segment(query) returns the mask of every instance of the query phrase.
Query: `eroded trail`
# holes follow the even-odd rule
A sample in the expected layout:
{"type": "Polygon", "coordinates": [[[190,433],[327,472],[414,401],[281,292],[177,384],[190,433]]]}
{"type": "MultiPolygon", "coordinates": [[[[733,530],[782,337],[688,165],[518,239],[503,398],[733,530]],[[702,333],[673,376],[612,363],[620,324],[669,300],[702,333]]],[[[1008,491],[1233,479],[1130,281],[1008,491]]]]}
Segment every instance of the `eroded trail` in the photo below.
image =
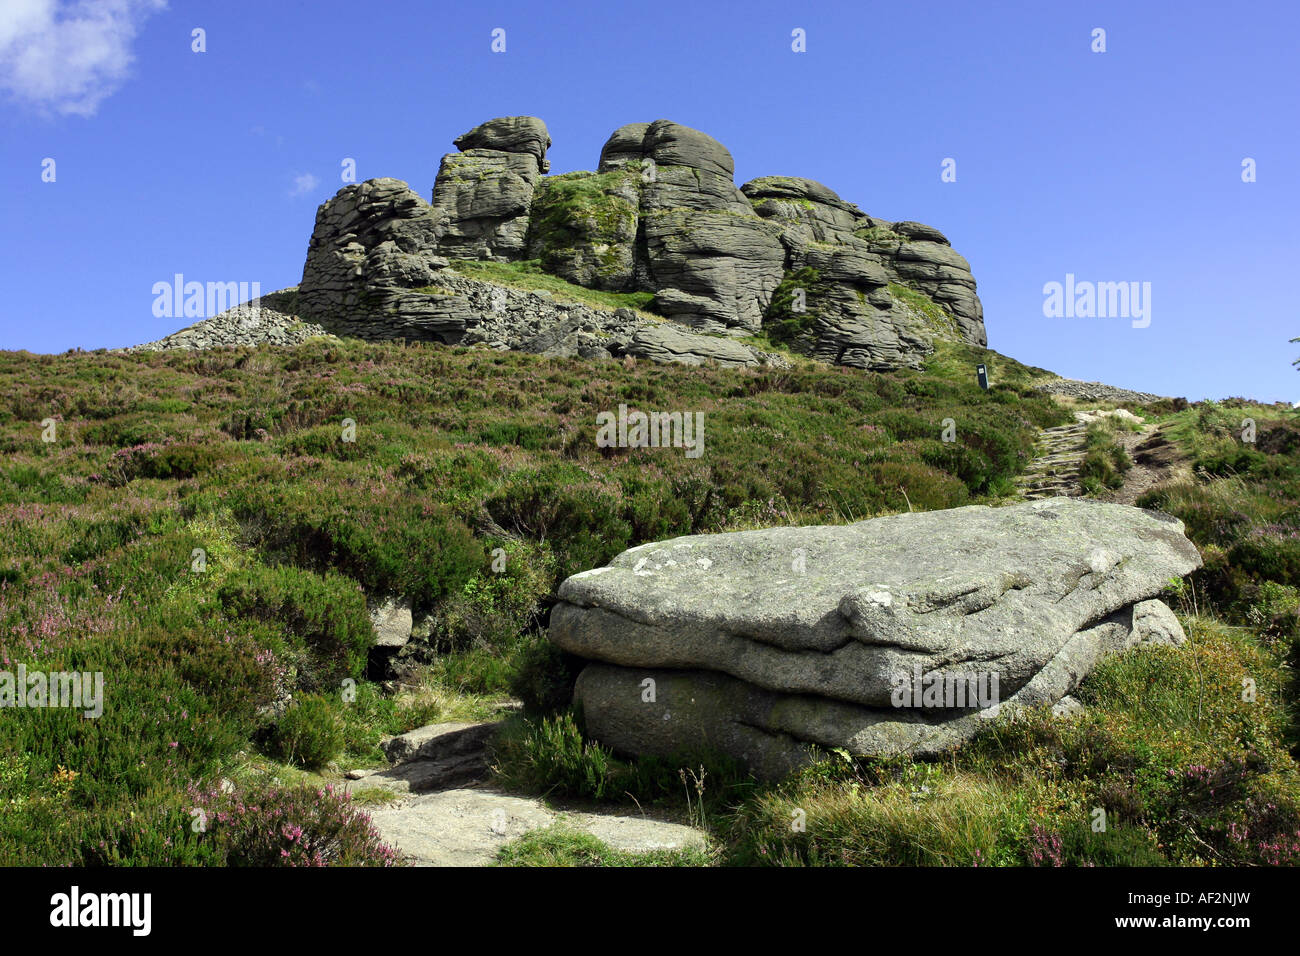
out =
{"type": "Polygon", "coordinates": [[[1134,505],[1142,494],[1154,487],[1167,482],[1192,479],[1193,473],[1190,463],[1175,445],[1166,438],[1158,426],[1148,425],[1139,433],[1125,433],[1119,437],[1133,462],[1133,466],[1125,475],[1124,484],[1119,488],[1099,496],[1100,500],[1123,504],[1134,505]]]}
{"type": "Polygon", "coordinates": [[[1088,421],[1080,420],[1070,425],[1057,426],[1041,430],[1037,446],[1039,453],[1030,466],[1017,480],[1017,490],[1026,500],[1059,496],[1076,497],[1081,495],[1079,468],[1085,455],[1085,437],[1088,421]]]}
{"type": "MultiPolygon", "coordinates": [[[[1075,411],[1076,423],[1041,430],[1037,444],[1038,456],[1017,480],[1017,492],[1027,500],[1057,496],[1078,497],[1083,495],[1080,479],[1080,467],[1086,455],[1086,433],[1089,424],[1100,417],[1124,411],[1113,413],[1095,410],[1075,411]]],[[[1134,464],[1125,474],[1122,487],[1096,495],[1097,500],[1133,505],[1142,494],[1159,484],[1192,476],[1190,465],[1174,445],[1166,439],[1157,424],[1145,424],[1139,432],[1118,432],[1117,440],[1129,454],[1134,464]]]]}

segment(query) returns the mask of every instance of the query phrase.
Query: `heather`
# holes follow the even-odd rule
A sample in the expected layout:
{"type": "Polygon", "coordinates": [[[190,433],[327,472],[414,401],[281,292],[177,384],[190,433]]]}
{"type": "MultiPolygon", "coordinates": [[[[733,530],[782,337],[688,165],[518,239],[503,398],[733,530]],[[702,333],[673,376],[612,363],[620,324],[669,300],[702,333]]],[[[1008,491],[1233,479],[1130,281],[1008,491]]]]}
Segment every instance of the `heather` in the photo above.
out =
{"type": "MultiPolygon", "coordinates": [[[[799,865],[1261,866],[1300,865],[1300,781],[1296,773],[1295,678],[1300,597],[1293,556],[1300,491],[1300,432],[1292,410],[1234,400],[1193,404],[1177,399],[1140,408],[1189,459],[1193,478],[1157,486],[1137,501],[1182,518],[1206,566],[1169,588],[1167,600],[1176,608],[1189,638],[1181,648],[1150,648],[1106,660],[1084,681],[1077,694],[1084,710],[1067,721],[1042,710],[999,721],[944,763],[855,759],[841,753],[783,785],[737,802],[738,810],[720,819],[732,863],[799,865]],[[803,830],[789,826],[796,809],[806,815],[803,830]]],[[[1106,427],[1096,425],[1089,433],[1090,473],[1100,487],[1128,465],[1106,427]]]]}
{"type": "MultiPolygon", "coordinates": [[[[0,710],[0,860],[11,863],[95,863],[110,859],[101,843],[132,819],[174,845],[191,821],[189,792],[226,782],[252,805],[277,786],[322,786],[347,765],[377,763],[380,738],[438,719],[485,718],[513,695],[540,709],[566,698],[567,678],[540,631],[558,582],[639,542],[675,535],[787,522],[837,522],[901,510],[950,507],[995,495],[1028,460],[1037,428],[1063,420],[1058,406],[1021,385],[982,392],[971,382],[909,371],[880,375],[836,368],[748,371],[607,362],[590,363],[432,347],[316,341],[299,347],[151,353],[0,354],[0,657],[3,667],[104,673],[105,710],[98,720],[59,708],[0,710]],[[438,654],[403,693],[387,693],[369,679],[367,599],[392,595],[412,601],[438,654]],[[705,412],[707,453],[695,460],[674,449],[600,449],[594,443],[595,414],[624,404],[648,410],[705,412]],[[940,441],[943,418],[959,421],[956,443],[940,441]]],[[[160,859],[143,834],[112,851],[114,863],[160,859]]],[[[228,851],[194,850],[211,863],[228,851]]]]}
{"type": "MultiPolygon", "coordinates": [[[[1144,409],[1194,462],[1194,481],[1157,488],[1142,501],[1182,517],[1207,566],[1168,594],[1190,638],[1182,648],[1154,648],[1104,662],[1078,690],[1086,710],[1068,722],[1038,714],[1000,723],[946,761],[870,760],[839,753],[784,784],[762,787],[704,753],[663,761],[621,759],[583,736],[581,716],[568,710],[575,664],[545,640],[546,618],[560,580],[650,539],[788,523],[842,522],[894,512],[1003,501],[1031,458],[1037,430],[1070,420],[1065,406],[1031,389],[1046,373],[969,346],[942,346],[923,369],[877,374],[800,362],[790,369],[735,370],[567,360],[416,345],[313,342],[291,349],[47,356],[0,352],[0,667],[104,672],[104,715],[90,720],[74,709],[0,709],[0,862],[19,864],[393,864],[359,807],[332,790],[344,769],[380,764],[379,740],[437,720],[493,718],[510,699],[525,705],[493,747],[498,781],[514,790],[625,807],[653,806],[707,828],[718,853],[670,859],[679,864],[1294,864],[1300,823],[1292,711],[1300,558],[1295,557],[1299,435],[1290,412],[1257,406],[1165,404],[1144,409]],[[594,417],[618,407],[706,413],[705,454],[692,460],[679,449],[597,448],[594,417]],[[397,688],[372,667],[367,599],[409,599],[431,657],[397,688]],[[989,365],[993,389],[977,388],[973,362],[989,365]],[[1256,423],[1255,442],[1241,441],[1244,417],[1256,423]],[[949,418],[957,441],[941,440],[949,418]]],[[[596,844],[556,831],[508,848],[502,862],[599,865],[631,862],[596,844]]]]}
{"type": "MultiPolygon", "coordinates": [[[[498,774],[519,789],[554,789],[604,801],[702,808],[725,865],[1295,866],[1300,863],[1300,784],[1295,763],[1297,740],[1295,668],[1300,601],[1291,547],[1297,537],[1300,432],[1290,409],[1237,402],[1165,402],[1138,409],[1173,442],[1192,468],[1192,479],[1159,485],[1138,502],[1179,516],[1206,559],[1204,568],[1170,585],[1164,597],[1175,608],[1188,636],[1184,646],[1146,648],[1105,660],[1076,691],[1083,709],[1067,720],[1040,709],[1002,718],[945,759],[863,758],[839,751],[780,785],[757,787],[702,755],[683,754],[670,765],[696,769],[677,786],[670,769],[628,765],[560,716],[524,719],[499,741],[498,774]]],[[[1097,426],[1088,437],[1099,466],[1123,467],[1113,428],[1097,426]]]]}

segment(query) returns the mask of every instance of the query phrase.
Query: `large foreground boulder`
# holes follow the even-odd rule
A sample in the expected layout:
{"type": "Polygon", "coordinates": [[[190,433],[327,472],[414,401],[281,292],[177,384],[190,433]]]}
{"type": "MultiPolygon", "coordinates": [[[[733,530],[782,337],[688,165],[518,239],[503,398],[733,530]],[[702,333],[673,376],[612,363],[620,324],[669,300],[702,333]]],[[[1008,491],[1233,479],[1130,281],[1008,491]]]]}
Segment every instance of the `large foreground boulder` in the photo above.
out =
{"type": "Polygon", "coordinates": [[[689,537],[632,548],[604,567],[574,575],[562,584],[549,631],[553,643],[592,662],[579,677],[576,694],[591,734],[620,752],[666,756],[703,748],[733,756],[763,777],[777,777],[815,758],[817,746],[865,754],[936,754],[960,744],[1006,705],[1053,704],[1072,691],[1104,656],[1143,643],[1179,643],[1183,636],[1175,618],[1155,597],[1170,580],[1200,567],[1200,556],[1177,519],[1128,506],[1055,498],[1001,508],[982,506],[893,516],[842,526],[793,527],[689,537]]]}

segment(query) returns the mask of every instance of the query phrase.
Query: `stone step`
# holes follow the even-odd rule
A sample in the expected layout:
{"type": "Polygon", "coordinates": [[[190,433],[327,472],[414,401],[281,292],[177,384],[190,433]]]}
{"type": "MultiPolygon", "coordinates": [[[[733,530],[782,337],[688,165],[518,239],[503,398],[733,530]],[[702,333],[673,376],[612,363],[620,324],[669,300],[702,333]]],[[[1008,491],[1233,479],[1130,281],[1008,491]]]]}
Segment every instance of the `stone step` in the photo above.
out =
{"type": "Polygon", "coordinates": [[[423,726],[407,733],[393,737],[381,743],[380,748],[392,764],[396,765],[417,760],[435,760],[482,750],[488,740],[499,727],[500,723],[472,723],[449,722],[423,726]]]}
{"type": "Polygon", "coordinates": [[[401,794],[444,790],[487,778],[489,770],[486,745],[502,723],[459,723],[454,722],[428,725],[382,742],[379,746],[393,765],[387,769],[350,771],[347,789],[352,792],[375,789],[401,794]]]}

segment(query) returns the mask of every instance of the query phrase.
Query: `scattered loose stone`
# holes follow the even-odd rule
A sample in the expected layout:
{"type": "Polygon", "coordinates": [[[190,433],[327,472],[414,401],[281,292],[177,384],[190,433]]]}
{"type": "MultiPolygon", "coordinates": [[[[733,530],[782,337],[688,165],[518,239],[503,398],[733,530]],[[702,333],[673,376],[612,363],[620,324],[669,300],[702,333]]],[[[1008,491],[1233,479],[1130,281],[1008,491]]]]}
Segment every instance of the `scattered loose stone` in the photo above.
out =
{"type": "Polygon", "coordinates": [[[1143,404],[1161,400],[1162,396],[1130,390],[1097,382],[1086,382],[1069,379],[1058,379],[1033,386],[1037,391],[1076,398],[1086,401],[1103,401],[1132,404],[1143,404]]]}
{"type": "Polygon", "coordinates": [[[419,760],[435,760],[472,753],[481,753],[490,737],[501,727],[499,723],[479,723],[448,722],[428,725],[381,742],[380,748],[392,764],[397,765],[419,760]]]}
{"type": "Polygon", "coordinates": [[[1072,696],[1067,695],[1052,706],[1052,714],[1057,717],[1064,718],[1069,718],[1074,717],[1080,714],[1085,710],[1085,706],[1078,700],[1072,696]]]}
{"type": "Polygon", "coordinates": [[[153,342],[117,350],[123,352],[180,350],[196,350],[233,347],[256,347],[262,345],[294,346],[314,337],[330,335],[322,326],[300,320],[297,314],[297,287],[293,287],[261,296],[257,305],[245,303],[153,342]]]}

